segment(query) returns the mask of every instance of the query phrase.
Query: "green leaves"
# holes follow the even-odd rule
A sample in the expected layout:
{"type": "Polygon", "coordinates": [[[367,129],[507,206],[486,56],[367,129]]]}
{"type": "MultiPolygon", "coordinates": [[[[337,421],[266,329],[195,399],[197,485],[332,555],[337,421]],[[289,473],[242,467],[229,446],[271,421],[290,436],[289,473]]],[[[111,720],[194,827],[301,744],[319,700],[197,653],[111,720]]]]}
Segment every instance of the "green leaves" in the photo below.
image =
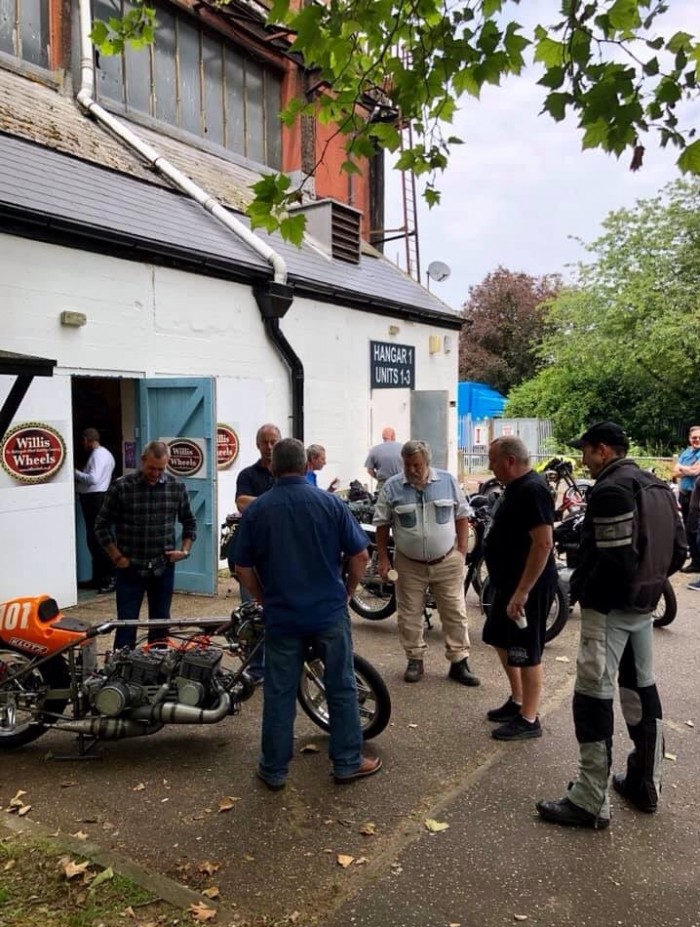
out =
{"type": "Polygon", "coordinates": [[[695,141],[684,149],[678,160],[678,165],[681,171],[692,174],[700,175],[700,141],[695,141]]]}
{"type": "Polygon", "coordinates": [[[155,31],[157,23],[155,9],[138,4],[121,19],[115,18],[110,18],[107,23],[99,20],[94,21],[90,34],[91,40],[100,53],[108,56],[120,54],[129,46],[136,50],[146,48],[155,41],[155,31]]]}

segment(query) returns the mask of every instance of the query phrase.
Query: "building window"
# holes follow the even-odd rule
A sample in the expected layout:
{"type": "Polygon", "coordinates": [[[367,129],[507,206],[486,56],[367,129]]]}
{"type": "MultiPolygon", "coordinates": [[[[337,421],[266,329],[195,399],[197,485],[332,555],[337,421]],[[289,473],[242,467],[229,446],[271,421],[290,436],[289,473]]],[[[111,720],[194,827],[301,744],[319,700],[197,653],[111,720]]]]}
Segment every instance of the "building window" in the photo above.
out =
{"type": "Polygon", "coordinates": [[[0,51],[43,68],[49,68],[49,0],[0,0],[0,51]]]}
{"type": "MultiPolygon", "coordinates": [[[[152,46],[138,51],[129,48],[120,56],[99,56],[97,75],[97,90],[99,98],[119,104],[125,111],[144,114],[222,146],[253,161],[277,168],[281,167],[281,125],[280,120],[282,78],[277,71],[259,62],[215,35],[201,29],[197,23],[159,7],[157,11],[156,39],[152,46]]],[[[106,21],[111,17],[121,16],[131,8],[127,0],[94,0],[94,17],[106,21]]]]}

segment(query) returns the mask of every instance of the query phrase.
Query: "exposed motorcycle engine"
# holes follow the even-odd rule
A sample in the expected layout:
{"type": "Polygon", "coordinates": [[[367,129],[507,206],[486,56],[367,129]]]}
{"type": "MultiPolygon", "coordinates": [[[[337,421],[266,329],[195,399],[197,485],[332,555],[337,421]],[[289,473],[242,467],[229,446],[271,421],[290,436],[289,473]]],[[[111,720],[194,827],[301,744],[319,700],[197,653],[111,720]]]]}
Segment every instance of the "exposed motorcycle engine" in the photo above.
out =
{"type": "Polygon", "coordinates": [[[207,648],[203,647],[184,652],[181,660],[175,682],[177,687],[178,701],[186,705],[199,707],[204,705],[209,701],[213,691],[212,682],[215,674],[221,662],[223,654],[220,648],[207,648]]]}
{"type": "Polygon", "coordinates": [[[194,707],[203,707],[217,698],[213,681],[223,656],[220,648],[202,646],[180,651],[170,648],[140,648],[114,653],[101,672],[86,680],[85,685],[91,703],[101,715],[114,718],[133,708],[166,700],[194,707]]]}

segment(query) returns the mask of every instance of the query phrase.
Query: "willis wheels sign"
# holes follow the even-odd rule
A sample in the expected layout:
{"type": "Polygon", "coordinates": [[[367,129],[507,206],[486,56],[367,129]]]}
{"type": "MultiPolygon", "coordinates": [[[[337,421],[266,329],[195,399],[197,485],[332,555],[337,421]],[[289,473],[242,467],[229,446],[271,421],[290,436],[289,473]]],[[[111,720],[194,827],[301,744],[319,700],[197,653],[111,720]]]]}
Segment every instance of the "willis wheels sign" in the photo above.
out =
{"type": "Polygon", "coordinates": [[[3,468],[13,479],[26,484],[35,484],[49,481],[59,472],[65,461],[66,449],[64,439],[56,429],[43,423],[30,422],[18,425],[8,431],[0,447],[0,462],[3,468]]]}

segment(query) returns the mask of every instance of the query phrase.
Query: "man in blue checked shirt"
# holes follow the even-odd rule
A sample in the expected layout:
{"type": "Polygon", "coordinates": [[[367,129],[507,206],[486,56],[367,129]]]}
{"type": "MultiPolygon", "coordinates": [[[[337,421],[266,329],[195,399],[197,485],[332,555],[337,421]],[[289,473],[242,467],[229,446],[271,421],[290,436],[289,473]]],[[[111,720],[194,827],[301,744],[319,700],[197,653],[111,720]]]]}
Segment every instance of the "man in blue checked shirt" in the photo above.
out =
{"type": "MultiPolygon", "coordinates": [[[[168,445],[160,441],[152,441],[144,448],[139,471],[123,476],[110,487],[95,523],[96,536],[115,566],[117,616],[120,621],[138,620],[144,594],[148,599],[149,620],[169,620],[173,592],[175,564],[189,557],[191,547],[196,538],[196,521],[191,509],[187,490],[183,482],[166,472],[169,456],[168,445]],[[177,520],[183,525],[181,548],[175,549],[175,524],[177,520]]],[[[137,628],[133,627],[116,629],[114,649],[135,645],[137,628]]],[[[148,633],[149,643],[163,638],[168,634],[163,628],[154,628],[148,633]]]]}

